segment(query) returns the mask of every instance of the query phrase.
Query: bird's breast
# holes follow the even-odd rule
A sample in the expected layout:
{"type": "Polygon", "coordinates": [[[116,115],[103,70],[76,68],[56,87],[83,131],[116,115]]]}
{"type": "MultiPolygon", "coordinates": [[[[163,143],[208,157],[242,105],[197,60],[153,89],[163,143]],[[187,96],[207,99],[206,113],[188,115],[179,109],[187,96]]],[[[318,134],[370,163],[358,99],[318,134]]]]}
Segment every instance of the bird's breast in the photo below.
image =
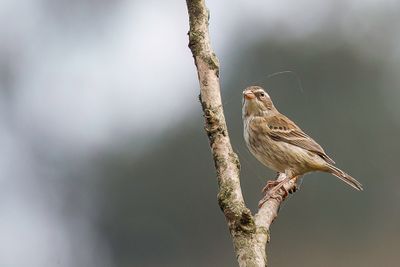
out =
{"type": "Polygon", "coordinates": [[[244,137],[246,145],[250,151],[262,164],[275,171],[280,172],[284,172],[289,170],[294,173],[301,174],[309,171],[310,167],[308,163],[316,156],[312,153],[299,147],[283,142],[274,140],[264,131],[265,127],[257,127],[251,119],[244,120],[244,137]]]}

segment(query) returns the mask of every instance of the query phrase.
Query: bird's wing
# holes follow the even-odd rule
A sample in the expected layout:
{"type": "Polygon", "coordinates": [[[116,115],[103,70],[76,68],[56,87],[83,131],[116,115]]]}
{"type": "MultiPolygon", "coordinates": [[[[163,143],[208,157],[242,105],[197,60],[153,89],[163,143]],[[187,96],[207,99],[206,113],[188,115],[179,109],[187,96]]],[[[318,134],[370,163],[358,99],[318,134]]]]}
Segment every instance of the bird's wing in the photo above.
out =
{"type": "Polygon", "coordinates": [[[299,147],[309,151],[317,154],[327,162],[331,164],[336,164],[325,152],[319,144],[306,134],[293,122],[285,116],[280,114],[273,116],[265,119],[268,128],[266,132],[273,140],[278,141],[285,142],[299,147]]]}

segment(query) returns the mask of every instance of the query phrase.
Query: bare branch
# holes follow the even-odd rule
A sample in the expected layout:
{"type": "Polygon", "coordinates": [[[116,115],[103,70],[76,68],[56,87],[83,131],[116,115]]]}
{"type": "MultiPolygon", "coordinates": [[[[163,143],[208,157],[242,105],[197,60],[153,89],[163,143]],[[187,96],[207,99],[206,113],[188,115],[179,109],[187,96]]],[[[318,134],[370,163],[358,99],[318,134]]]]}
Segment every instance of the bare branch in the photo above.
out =
{"type": "MultiPolygon", "coordinates": [[[[239,177],[240,165],[239,160],[232,148],[229,137],[221,100],[219,78],[219,62],[211,47],[208,28],[209,13],[203,0],[187,0],[190,26],[189,34],[189,46],[192,52],[197,70],[200,87],[200,99],[205,119],[205,128],[209,141],[216,169],[219,188],[218,201],[227,221],[233,241],[236,254],[240,266],[267,266],[267,261],[265,249],[269,234],[269,227],[276,216],[280,205],[283,200],[269,199],[260,209],[255,218],[245,204],[241,190],[239,177]]],[[[289,182],[284,187],[290,189],[293,185],[289,182]]]]}
{"type": "Polygon", "coordinates": [[[231,229],[236,228],[242,228],[246,231],[254,231],[255,227],[253,219],[249,210],[245,206],[241,190],[239,176],[240,164],[237,156],[233,151],[229,138],[220,95],[219,72],[219,62],[211,47],[208,30],[208,11],[203,0],[187,0],[190,21],[189,42],[189,46],[192,52],[197,68],[200,85],[200,97],[205,119],[205,129],[207,133],[217,172],[218,182],[220,189],[218,196],[220,206],[226,216],[231,229]]]}
{"type": "MultiPolygon", "coordinates": [[[[263,229],[266,231],[268,231],[272,223],[277,216],[280,206],[284,199],[284,198],[280,199],[270,198],[262,205],[258,212],[255,216],[255,223],[258,229],[263,229]]],[[[282,186],[288,191],[293,190],[296,186],[295,180],[289,180],[282,186]]],[[[276,181],[283,181],[286,177],[285,173],[281,173],[276,181]]],[[[267,236],[260,237],[267,242],[269,237],[267,236]]],[[[260,231],[260,235],[262,235],[262,231],[260,231]]],[[[284,197],[284,195],[281,196],[284,197]]]]}

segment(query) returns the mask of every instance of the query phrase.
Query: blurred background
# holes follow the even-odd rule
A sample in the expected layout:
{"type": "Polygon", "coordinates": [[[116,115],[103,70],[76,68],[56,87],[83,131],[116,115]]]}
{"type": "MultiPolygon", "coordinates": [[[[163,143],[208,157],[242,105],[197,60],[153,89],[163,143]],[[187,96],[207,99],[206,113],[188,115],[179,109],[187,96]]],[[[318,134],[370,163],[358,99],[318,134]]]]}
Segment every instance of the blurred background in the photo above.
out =
{"type": "MultiPolygon", "coordinates": [[[[0,0],[0,267],[93,266],[237,266],[227,226],[216,201],[217,185],[198,98],[199,87],[191,53],[187,47],[188,20],[185,1],[72,0],[0,0]]],[[[255,212],[265,182],[276,175],[259,164],[247,151],[242,138],[241,91],[252,83],[265,86],[281,112],[289,116],[321,144],[338,165],[363,183],[365,192],[356,192],[329,174],[316,173],[306,176],[299,192],[286,201],[272,227],[271,243],[268,247],[270,266],[394,266],[399,263],[400,181],[398,176],[400,123],[400,29],[399,2],[388,0],[354,0],[250,1],[207,1],[211,12],[210,29],[213,46],[220,60],[222,92],[227,121],[233,145],[241,160],[241,180],[244,196],[249,207],[255,212]],[[295,71],[301,82],[291,73],[267,78],[268,74],[288,70],[295,71]]]]}

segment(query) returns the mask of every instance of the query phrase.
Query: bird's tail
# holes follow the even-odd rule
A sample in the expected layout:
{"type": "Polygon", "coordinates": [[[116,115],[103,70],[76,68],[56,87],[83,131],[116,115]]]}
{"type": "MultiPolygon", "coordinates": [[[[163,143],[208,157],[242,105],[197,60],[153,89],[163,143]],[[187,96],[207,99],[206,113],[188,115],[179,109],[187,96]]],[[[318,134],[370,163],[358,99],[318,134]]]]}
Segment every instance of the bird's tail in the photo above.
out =
{"type": "Polygon", "coordinates": [[[334,175],[355,189],[361,191],[363,190],[362,185],[362,184],[348,174],[338,168],[334,166],[329,164],[328,169],[327,171],[332,174],[334,175]]]}

